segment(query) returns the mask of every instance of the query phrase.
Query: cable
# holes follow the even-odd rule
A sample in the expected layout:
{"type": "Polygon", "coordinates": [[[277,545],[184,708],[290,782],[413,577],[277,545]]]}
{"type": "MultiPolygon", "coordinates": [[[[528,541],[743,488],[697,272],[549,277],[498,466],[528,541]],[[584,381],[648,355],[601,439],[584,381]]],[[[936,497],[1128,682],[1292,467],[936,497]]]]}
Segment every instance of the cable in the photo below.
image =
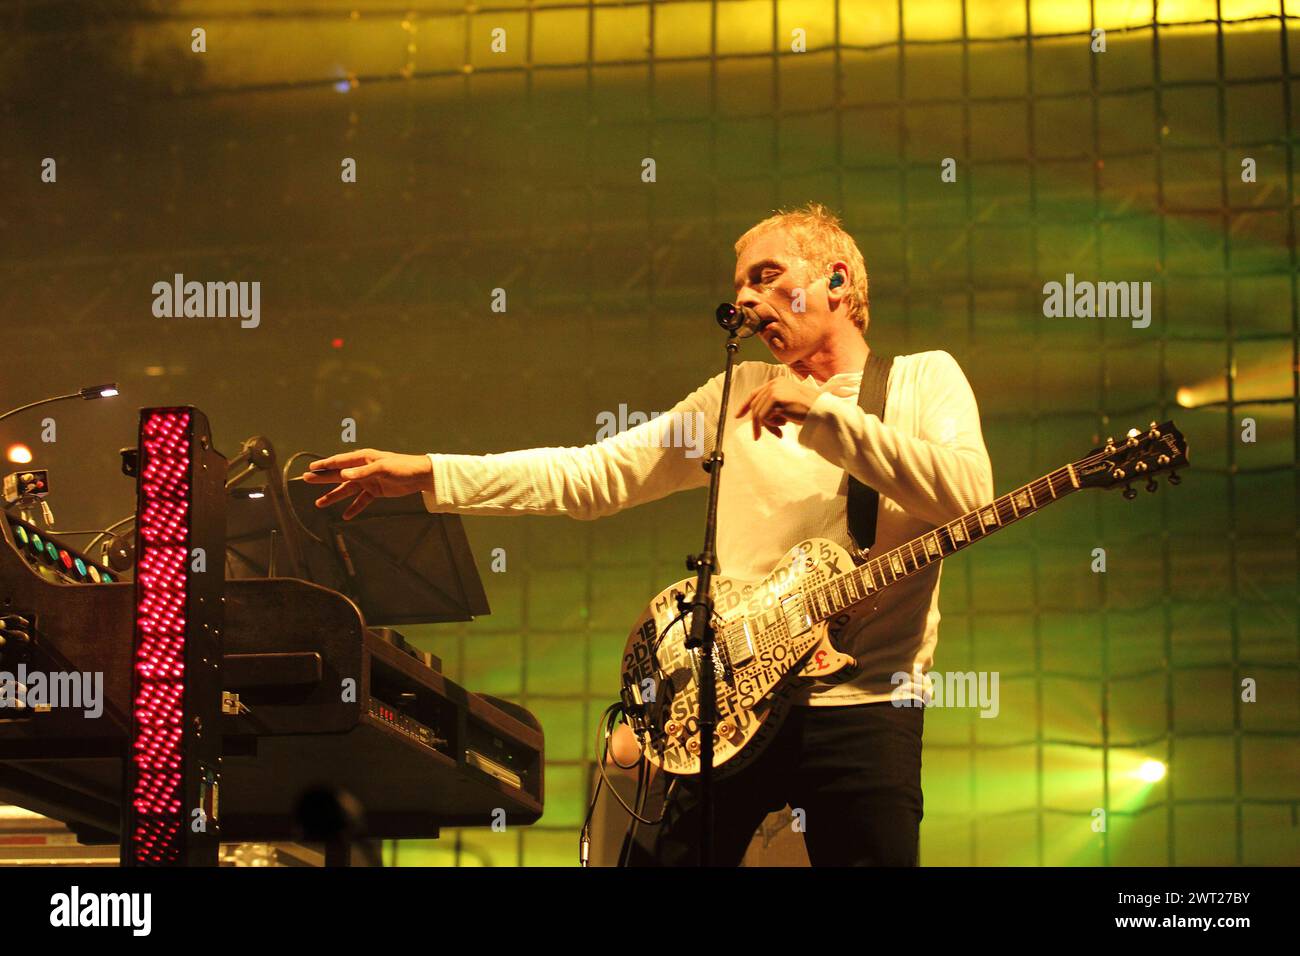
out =
{"type": "Polygon", "coordinates": [[[589,856],[591,840],[590,824],[599,795],[604,784],[603,775],[597,782],[580,832],[579,849],[579,867],[586,868],[589,864],[589,856]]]}
{"type": "MultiPolygon", "coordinates": [[[[600,754],[597,764],[599,774],[580,833],[579,860],[581,866],[586,867],[591,839],[590,825],[599,795],[603,787],[608,787],[615,800],[634,821],[649,826],[657,826],[663,822],[663,812],[657,819],[651,820],[643,816],[645,793],[642,784],[649,761],[643,754],[635,763],[623,765],[614,760],[615,765],[625,770],[639,768],[638,790],[633,802],[637,804],[635,809],[627,803],[608,778],[605,764],[609,759],[609,747],[612,730],[621,718],[625,718],[622,702],[614,702],[603,712],[598,723],[598,745],[596,749],[600,754]]],[[[676,783],[675,778],[666,793],[665,810],[667,806],[667,799],[676,783]]]]}
{"type": "Polygon", "coordinates": [[[44,532],[44,536],[71,536],[89,534],[94,534],[101,535],[109,532],[103,529],[73,530],[67,530],[47,528],[44,532]]]}
{"type": "Polygon", "coordinates": [[[324,457],[310,451],[304,450],[293,453],[286,461],[282,469],[282,477],[287,481],[288,475],[294,461],[299,457],[310,456],[318,459],[324,457]]]}
{"type": "MultiPolygon", "coordinates": [[[[597,764],[599,776],[593,791],[580,833],[579,848],[579,865],[587,867],[591,840],[591,822],[602,788],[607,786],[617,802],[630,817],[629,826],[619,857],[619,866],[624,866],[638,825],[657,826],[663,822],[674,789],[679,779],[674,776],[665,792],[664,804],[657,820],[647,819],[643,814],[650,790],[648,773],[651,765],[642,748],[641,754],[635,762],[625,765],[610,755],[610,740],[613,730],[620,720],[629,726],[622,702],[618,701],[606,708],[598,723],[598,737],[596,749],[600,754],[597,764]],[[633,799],[634,806],[629,806],[607,777],[606,765],[609,761],[622,770],[638,770],[637,786],[633,799]]],[[[662,673],[657,657],[657,649],[671,629],[688,614],[692,612],[694,604],[683,608],[658,634],[649,649],[656,668],[662,673]]],[[[712,615],[720,625],[726,623],[715,607],[712,615]]],[[[723,663],[729,667],[729,659],[723,663]]]]}
{"type": "MultiPolygon", "coordinates": [[[[648,825],[657,825],[663,819],[653,821],[640,818],[636,811],[631,807],[627,803],[608,779],[605,763],[608,756],[609,740],[613,724],[617,718],[623,716],[622,703],[618,702],[609,707],[602,716],[602,721],[605,725],[604,734],[604,745],[598,769],[602,779],[617,801],[629,815],[639,819],[648,825]]],[[[647,759],[643,755],[637,763],[647,759]]],[[[635,764],[622,769],[631,769],[635,764]]]]}
{"type": "MultiPolygon", "coordinates": [[[[604,748],[598,762],[599,775],[580,831],[579,850],[579,865],[584,868],[588,866],[591,838],[590,825],[601,790],[608,782],[603,771],[603,764],[608,752],[608,734],[606,734],[604,748]]],[[[606,723],[611,712],[620,708],[620,704],[616,702],[608,707],[602,714],[598,726],[598,732],[601,725],[606,723]]],[[[611,792],[616,792],[610,784],[611,792]]]]}
{"type": "MultiPolygon", "coordinates": [[[[643,814],[649,790],[646,762],[642,761],[638,766],[637,785],[634,801],[634,805],[638,815],[643,814]]],[[[627,867],[635,841],[637,829],[640,825],[638,820],[630,820],[628,828],[621,845],[619,857],[617,863],[619,868],[627,867]]]]}
{"type": "MultiPolygon", "coordinates": [[[[636,837],[637,829],[641,824],[641,820],[629,820],[629,828],[625,834],[618,863],[619,868],[628,866],[636,837]]],[[[642,766],[642,772],[638,784],[638,794],[637,809],[639,815],[644,813],[645,804],[649,798],[651,787],[649,764],[645,762],[642,766]]],[[[682,778],[676,776],[672,776],[665,790],[662,808],[659,819],[655,825],[661,824],[665,818],[675,789],[682,778]]]]}
{"type": "Polygon", "coordinates": [[[98,535],[85,545],[85,551],[89,553],[101,537],[112,534],[114,530],[136,519],[136,515],[133,511],[131,514],[110,525],[105,529],[97,534],[98,535]]]}
{"type": "Polygon", "coordinates": [[[301,457],[310,456],[318,459],[324,457],[314,452],[304,450],[295,452],[287,458],[281,472],[281,484],[284,500],[287,505],[287,510],[299,530],[324,548],[330,547],[304,525],[290,499],[288,484],[290,471],[294,461],[301,457]]]}

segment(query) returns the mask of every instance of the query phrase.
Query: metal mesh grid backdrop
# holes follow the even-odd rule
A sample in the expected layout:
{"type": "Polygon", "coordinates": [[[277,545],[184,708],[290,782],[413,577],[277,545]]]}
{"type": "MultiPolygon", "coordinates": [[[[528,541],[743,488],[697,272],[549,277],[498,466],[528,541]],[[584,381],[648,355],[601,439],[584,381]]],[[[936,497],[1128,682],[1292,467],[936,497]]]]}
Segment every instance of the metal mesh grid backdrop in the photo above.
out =
{"type": "MultiPolygon", "coordinates": [[[[130,510],[131,483],[113,474],[137,404],[191,403],[207,410],[220,448],[263,433],[282,450],[337,451],[340,418],[355,417],[362,446],[470,453],[593,442],[601,411],[668,409],[722,366],[711,306],[730,296],[734,239],[774,208],[820,200],[838,212],[864,252],[871,280],[871,345],[892,354],[944,348],[957,358],[976,391],[999,494],[1138,426],[1174,418],[1189,440],[1193,464],[1180,487],[1131,503],[1115,495],[1084,495],[947,563],[936,671],[1000,673],[1000,712],[938,707],[926,715],[924,865],[1284,864],[1297,860],[1298,763],[1297,346],[1294,159],[1296,3],[1004,0],[414,3],[212,1],[136,3],[21,2],[0,14],[1,306],[14,351],[0,390],[6,407],[31,400],[30,388],[117,379],[129,401],[67,421],[40,461],[59,477],[61,523],[96,528],[130,510]],[[154,319],[150,286],[177,274],[262,281],[260,327],[154,319]],[[1150,322],[1044,315],[1044,283],[1078,280],[1151,282],[1150,322]],[[43,157],[58,160],[57,189],[38,178],[43,157]],[[340,183],[340,161],[357,160],[357,183],[340,183]],[[206,29],[207,52],[190,52],[193,28],[206,29]],[[496,288],[507,290],[507,311],[491,311],[496,288]]],[[[465,518],[494,613],[470,624],[409,629],[466,688],[519,701],[539,717],[547,734],[547,811],[523,831],[464,830],[385,848],[399,864],[572,864],[591,780],[596,717],[616,694],[620,652],[636,615],[698,545],[705,498],[698,490],[591,523],[559,518],[465,518]]],[[[741,358],[772,360],[756,341],[741,358]]],[[[31,438],[10,421],[0,439],[31,438]]]]}

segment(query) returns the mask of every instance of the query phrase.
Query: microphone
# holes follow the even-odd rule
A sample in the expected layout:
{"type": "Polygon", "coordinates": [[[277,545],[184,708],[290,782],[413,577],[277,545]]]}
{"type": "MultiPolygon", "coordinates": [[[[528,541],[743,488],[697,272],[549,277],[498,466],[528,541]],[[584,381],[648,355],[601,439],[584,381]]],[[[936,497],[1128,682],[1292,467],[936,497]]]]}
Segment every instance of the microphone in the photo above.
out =
{"type": "Polygon", "coordinates": [[[746,306],[729,303],[722,303],[715,311],[715,319],[721,327],[736,334],[738,338],[748,337],[754,335],[773,320],[763,319],[752,309],[746,306]]]}

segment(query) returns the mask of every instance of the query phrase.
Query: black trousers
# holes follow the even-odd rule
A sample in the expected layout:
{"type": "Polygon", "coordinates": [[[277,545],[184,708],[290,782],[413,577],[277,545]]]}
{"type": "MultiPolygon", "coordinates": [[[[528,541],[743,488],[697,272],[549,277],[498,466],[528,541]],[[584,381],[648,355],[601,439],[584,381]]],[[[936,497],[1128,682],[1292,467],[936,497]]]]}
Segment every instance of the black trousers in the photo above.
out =
{"type": "MultiPolygon", "coordinates": [[[[787,805],[802,813],[803,835],[812,866],[916,866],[923,804],[920,780],[924,707],[896,707],[892,702],[832,707],[793,707],[775,738],[753,764],[714,784],[714,865],[737,866],[766,815],[787,805]]],[[[673,866],[698,865],[700,825],[697,778],[681,777],[673,789],[662,825],[646,830],[640,848],[633,848],[629,861],[636,865],[673,866]]]]}

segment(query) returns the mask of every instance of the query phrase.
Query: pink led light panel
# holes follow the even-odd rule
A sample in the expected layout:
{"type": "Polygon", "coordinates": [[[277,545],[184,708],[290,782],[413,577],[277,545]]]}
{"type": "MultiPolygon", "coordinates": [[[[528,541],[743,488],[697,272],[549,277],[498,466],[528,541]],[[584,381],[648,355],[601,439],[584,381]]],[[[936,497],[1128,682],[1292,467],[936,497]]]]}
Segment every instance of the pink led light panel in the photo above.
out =
{"type": "Polygon", "coordinates": [[[190,415],[186,412],[157,411],[145,419],[141,439],[142,463],[137,572],[137,606],[134,663],[136,674],[134,758],[137,780],[133,794],[134,824],[132,847],[136,863],[175,863],[181,851],[185,817],[181,794],[183,749],[185,618],[189,497],[190,415]]]}

